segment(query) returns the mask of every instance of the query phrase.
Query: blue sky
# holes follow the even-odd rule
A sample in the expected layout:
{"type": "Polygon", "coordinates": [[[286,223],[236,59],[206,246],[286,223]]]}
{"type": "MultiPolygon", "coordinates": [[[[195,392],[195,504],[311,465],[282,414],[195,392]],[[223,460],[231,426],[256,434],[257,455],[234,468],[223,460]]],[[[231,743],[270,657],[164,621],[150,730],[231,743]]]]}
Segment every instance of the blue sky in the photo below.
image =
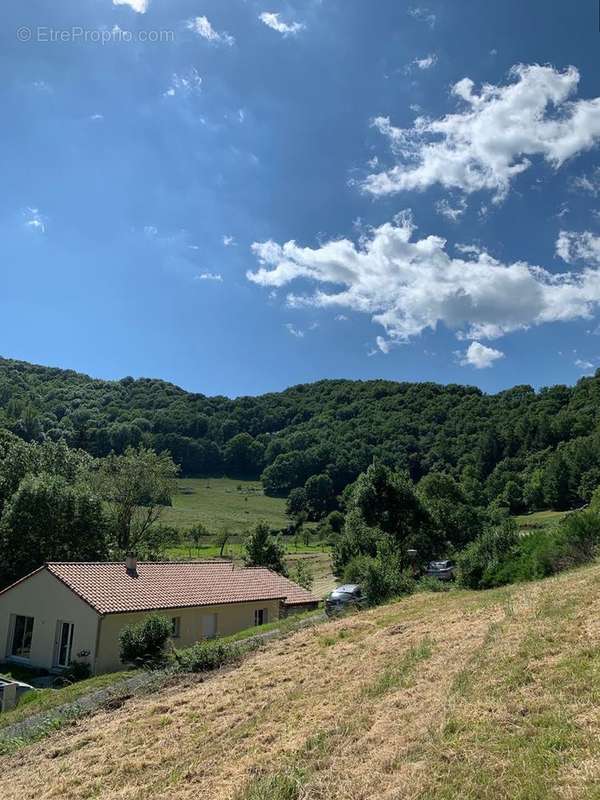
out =
{"type": "Polygon", "coordinates": [[[75,369],[100,377],[157,376],[206,394],[253,394],[329,377],[474,383],[491,392],[516,384],[572,383],[600,366],[600,84],[598,2],[479,1],[297,0],[286,3],[261,0],[66,0],[53,4],[32,0],[2,6],[0,159],[4,190],[0,194],[0,353],[4,356],[75,369]]]}

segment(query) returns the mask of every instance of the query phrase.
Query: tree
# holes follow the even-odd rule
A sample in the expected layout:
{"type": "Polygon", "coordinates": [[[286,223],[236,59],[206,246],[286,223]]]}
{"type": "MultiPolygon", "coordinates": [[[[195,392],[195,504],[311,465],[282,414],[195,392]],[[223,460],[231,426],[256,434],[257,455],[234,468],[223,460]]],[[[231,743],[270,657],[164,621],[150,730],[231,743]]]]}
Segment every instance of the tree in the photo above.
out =
{"type": "Polygon", "coordinates": [[[544,498],[547,505],[556,510],[565,510],[569,508],[570,500],[569,475],[568,466],[561,453],[557,452],[551,458],[545,468],[543,479],[544,498]]]}
{"type": "Polygon", "coordinates": [[[178,469],[169,454],[165,452],[158,454],[146,448],[128,448],[122,456],[112,455],[101,461],[96,477],[95,484],[110,510],[113,537],[112,548],[120,554],[143,549],[146,543],[151,537],[152,527],[159,521],[164,505],[171,505],[171,499],[176,490],[176,479],[178,469]]]}
{"type": "Polygon", "coordinates": [[[201,523],[197,523],[188,530],[187,537],[188,541],[192,542],[196,548],[197,555],[198,554],[200,546],[204,538],[208,536],[209,532],[207,528],[201,523]]]}
{"type": "Polygon", "coordinates": [[[307,498],[305,489],[303,487],[292,489],[286,501],[286,515],[291,518],[294,518],[301,514],[306,512],[307,498]]]}
{"type": "Polygon", "coordinates": [[[320,474],[309,477],[306,482],[304,488],[306,501],[305,505],[309,518],[314,521],[322,519],[333,507],[335,503],[335,497],[333,483],[330,477],[326,474],[320,474]]]}
{"type": "Polygon", "coordinates": [[[224,449],[225,467],[229,476],[239,478],[256,478],[261,473],[264,456],[264,447],[248,433],[239,433],[228,441],[224,449]]]}
{"type": "Polygon", "coordinates": [[[348,502],[348,509],[342,534],[335,543],[333,554],[333,565],[336,576],[344,576],[347,565],[357,557],[367,556],[381,563],[368,574],[385,573],[387,587],[401,586],[402,580],[401,575],[408,566],[410,561],[408,550],[416,549],[421,560],[426,560],[444,550],[445,542],[441,535],[407,477],[393,472],[383,465],[372,465],[357,479],[348,502]]]}
{"type": "Polygon", "coordinates": [[[81,485],[69,485],[65,478],[55,475],[43,474],[24,478],[16,492],[5,506],[0,519],[0,584],[4,585],[19,578],[48,561],[88,561],[101,560],[107,558],[107,530],[101,500],[86,487],[81,485]]]}
{"type": "Polygon", "coordinates": [[[453,477],[444,473],[430,473],[421,480],[418,486],[418,494],[438,531],[439,537],[454,547],[460,548],[480,534],[482,529],[484,516],[483,511],[476,508],[469,504],[463,493],[462,485],[458,484],[453,477]]]}
{"type": "Polygon", "coordinates": [[[310,565],[305,558],[299,558],[295,563],[290,575],[291,580],[308,591],[312,590],[314,582],[314,575],[310,565]]]}
{"type": "Polygon", "coordinates": [[[254,529],[247,537],[244,546],[244,562],[246,566],[264,567],[287,576],[287,568],[284,560],[285,550],[279,541],[274,538],[267,523],[261,522],[256,525],[254,529]]]}
{"type": "Polygon", "coordinates": [[[227,544],[230,539],[232,534],[229,530],[225,528],[218,532],[215,537],[215,545],[220,548],[219,557],[222,558],[224,557],[224,551],[227,544]]]}

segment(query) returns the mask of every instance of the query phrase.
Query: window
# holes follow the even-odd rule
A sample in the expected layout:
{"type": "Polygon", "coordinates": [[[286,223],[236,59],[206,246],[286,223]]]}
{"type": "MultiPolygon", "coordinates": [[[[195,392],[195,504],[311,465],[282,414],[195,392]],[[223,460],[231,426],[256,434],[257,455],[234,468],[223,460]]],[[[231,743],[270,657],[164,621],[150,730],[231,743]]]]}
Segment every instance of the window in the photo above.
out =
{"type": "Polygon", "coordinates": [[[55,666],[64,667],[68,667],[71,662],[71,656],[74,631],[74,624],[58,620],[57,628],[56,649],[55,662],[55,666]]]}
{"type": "Polygon", "coordinates": [[[24,616],[16,615],[14,619],[14,625],[11,652],[12,656],[26,659],[30,659],[32,637],[34,622],[34,618],[24,616]]]}
{"type": "Polygon", "coordinates": [[[180,627],[181,617],[172,617],[171,620],[171,638],[180,638],[180,627]]]}
{"type": "Polygon", "coordinates": [[[261,626],[267,623],[268,619],[268,609],[264,608],[265,609],[255,609],[254,614],[254,626],[261,626]]]}

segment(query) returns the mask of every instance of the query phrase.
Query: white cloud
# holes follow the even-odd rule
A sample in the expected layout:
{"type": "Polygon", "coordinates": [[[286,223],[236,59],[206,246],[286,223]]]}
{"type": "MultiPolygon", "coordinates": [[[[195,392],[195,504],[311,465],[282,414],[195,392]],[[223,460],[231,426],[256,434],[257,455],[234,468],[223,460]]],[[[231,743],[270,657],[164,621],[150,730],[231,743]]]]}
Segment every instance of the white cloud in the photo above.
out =
{"type": "Polygon", "coordinates": [[[42,234],[46,232],[46,219],[37,208],[28,207],[23,213],[25,220],[25,224],[26,228],[33,232],[42,233],[42,234]]]}
{"type": "Polygon", "coordinates": [[[179,94],[184,95],[190,95],[201,91],[202,83],[202,78],[198,73],[195,67],[194,67],[184,74],[173,73],[172,77],[170,87],[162,94],[167,97],[172,97],[179,94]]]}
{"type": "Polygon", "coordinates": [[[31,84],[34,89],[40,92],[48,93],[52,93],[52,88],[50,84],[43,80],[36,80],[31,84]]]}
{"type": "Polygon", "coordinates": [[[285,37],[298,34],[301,31],[305,29],[305,24],[294,22],[290,24],[281,22],[279,13],[269,12],[264,12],[259,15],[259,19],[268,27],[276,31],[285,37]]]}
{"type": "Polygon", "coordinates": [[[209,272],[205,272],[195,276],[195,280],[211,281],[222,282],[223,278],[221,274],[209,272]]]}
{"type": "Polygon", "coordinates": [[[435,25],[436,21],[436,15],[429,10],[425,8],[417,7],[411,7],[408,11],[409,15],[419,21],[428,24],[432,29],[435,25]]]}
{"type": "Polygon", "coordinates": [[[381,336],[376,336],[376,344],[379,350],[385,354],[389,354],[392,344],[392,342],[388,340],[381,336]]]}
{"type": "Polygon", "coordinates": [[[496,349],[485,346],[475,340],[464,353],[460,354],[461,358],[460,363],[463,366],[472,366],[478,369],[490,368],[496,360],[504,358],[504,353],[496,349]]]}
{"type": "Polygon", "coordinates": [[[113,0],[113,5],[118,6],[122,5],[126,5],[130,7],[134,11],[142,14],[146,12],[149,6],[150,0],[113,0]]]}
{"type": "Polygon", "coordinates": [[[237,243],[234,236],[230,235],[223,235],[222,241],[224,246],[226,247],[235,246],[238,244],[237,243]]]}
{"type": "Polygon", "coordinates": [[[414,66],[421,70],[427,70],[434,66],[437,62],[437,57],[435,54],[431,54],[421,59],[416,58],[412,61],[410,66],[414,66]]]}
{"type": "Polygon", "coordinates": [[[566,231],[562,230],[559,234],[556,244],[556,253],[565,262],[571,264],[577,261],[585,261],[589,265],[600,266],[600,237],[588,231],[580,233],[566,231]]]}
{"type": "Polygon", "coordinates": [[[349,319],[347,315],[343,314],[338,314],[334,317],[335,321],[346,321],[349,319]]]}
{"type": "Polygon", "coordinates": [[[224,44],[228,46],[234,45],[235,41],[234,37],[226,32],[217,32],[212,26],[206,16],[200,16],[189,20],[186,25],[188,29],[193,31],[201,37],[214,44],[224,44]]]}
{"type": "Polygon", "coordinates": [[[574,363],[576,367],[577,367],[583,371],[590,371],[594,369],[594,364],[590,361],[577,358],[574,363]]]}
{"type": "Polygon", "coordinates": [[[590,194],[595,197],[600,196],[600,167],[596,167],[591,175],[584,174],[580,176],[574,177],[571,181],[571,190],[578,191],[590,194]]]}
{"type": "Polygon", "coordinates": [[[104,120],[104,115],[100,113],[94,113],[88,118],[92,121],[100,121],[104,120]]]}
{"type": "Polygon", "coordinates": [[[413,241],[414,225],[406,213],[371,231],[356,243],[348,239],[327,241],[314,248],[300,246],[293,240],[281,245],[273,241],[253,243],[252,249],[259,262],[258,269],[247,273],[248,279],[261,286],[277,289],[298,281],[317,284],[316,290],[287,295],[288,306],[331,308],[337,312],[351,310],[371,315],[373,321],[383,327],[388,341],[401,343],[441,324],[456,332],[458,337],[477,340],[498,338],[507,333],[546,323],[589,318],[600,303],[600,270],[588,267],[558,275],[523,261],[504,263],[475,248],[465,258],[448,255],[445,239],[432,235],[413,241]]]}
{"type": "Polygon", "coordinates": [[[388,117],[376,117],[371,124],[389,141],[397,162],[391,169],[368,175],[363,184],[364,191],[377,196],[408,190],[423,190],[435,184],[469,193],[480,190],[494,191],[496,201],[500,201],[508,191],[512,180],[531,166],[531,157],[538,155],[557,170],[567,159],[593,147],[600,140],[600,97],[589,100],[570,100],[576,91],[580,75],[573,66],[561,72],[549,66],[517,65],[511,71],[512,82],[499,86],[484,84],[477,95],[473,80],[465,78],[453,85],[452,93],[467,105],[465,110],[436,119],[417,117],[411,129],[394,128],[388,117]]]}
{"type": "Polygon", "coordinates": [[[453,207],[448,200],[444,198],[435,203],[435,208],[436,212],[453,222],[457,222],[464,213],[467,207],[467,204],[463,197],[457,200],[457,205],[453,207]]]}
{"type": "Polygon", "coordinates": [[[291,323],[286,323],[285,327],[291,335],[297,338],[304,338],[305,334],[302,330],[297,328],[291,323]]]}

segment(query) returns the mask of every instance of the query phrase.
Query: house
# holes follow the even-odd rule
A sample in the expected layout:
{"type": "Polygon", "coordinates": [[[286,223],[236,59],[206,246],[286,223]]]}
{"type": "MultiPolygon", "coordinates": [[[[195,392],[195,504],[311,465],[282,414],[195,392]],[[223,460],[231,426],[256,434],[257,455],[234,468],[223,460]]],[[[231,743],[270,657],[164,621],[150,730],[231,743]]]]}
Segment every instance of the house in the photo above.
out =
{"type": "Polygon", "coordinates": [[[138,563],[130,557],[126,562],[55,562],[46,564],[0,592],[0,657],[35,667],[61,671],[73,661],[88,662],[93,674],[122,669],[119,654],[119,634],[124,626],[142,620],[150,612],[159,611],[171,620],[176,647],[188,646],[202,639],[231,634],[252,626],[261,625],[292,613],[317,608],[318,598],[282,576],[263,568],[236,568],[228,561],[206,561],[138,563]]]}

